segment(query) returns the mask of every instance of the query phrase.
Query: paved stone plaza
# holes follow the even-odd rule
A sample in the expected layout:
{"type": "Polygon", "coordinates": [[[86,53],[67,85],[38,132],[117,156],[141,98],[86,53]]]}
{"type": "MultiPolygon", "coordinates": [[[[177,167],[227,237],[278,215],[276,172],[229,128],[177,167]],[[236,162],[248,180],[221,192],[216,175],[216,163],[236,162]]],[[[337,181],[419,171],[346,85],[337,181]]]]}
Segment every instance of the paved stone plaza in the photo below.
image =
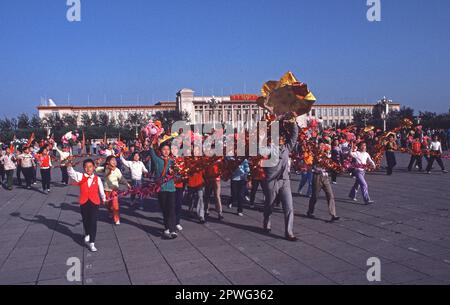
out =
{"type": "MultiPolygon", "coordinates": [[[[50,195],[44,195],[37,190],[31,191],[16,187],[13,191],[0,190],[0,284],[230,284],[369,284],[366,278],[368,257],[378,257],[381,261],[381,284],[450,284],[450,174],[445,175],[436,169],[432,176],[417,172],[408,173],[405,169],[408,156],[398,156],[398,167],[391,178],[380,172],[367,175],[371,196],[377,203],[369,206],[351,201],[346,197],[354,179],[347,176],[338,178],[338,185],[334,186],[340,223],[329,223],[325,198],[320,198],[317,205],[316,220],[306,219],[307,198],[294,195],[296,215],[295,220],[295,231],[300,240],[296,244],[283,239],[283,214],[277,210],[273,217],[273,230],[269,236],[261,231],[262,216],[260,204],[255,210],[245,209],[245,217],[238,217],[233,209],[224,208],[226,221],[218,222],[214,210],[210,221],[203,226],[190,218],[187,212],[182,223],[184,230],[176,240],[162,240],[161,235],[162,221],[157,202],[147,199],[144,211],[128,207],[128,199],[121,199],[121,225],[117,227],[111,224],[105,209],[101,208],[96,246],[100,249],[97,253],[90,253],[83,245],[81,218],[77,202],[78,192],[76,187],[54,186],[50,195]],[[68,257],[79,257],[82,263],[82,282],[70,283],[66,279],[68,257]]],[[[229,192],[229,184],[225,182],[222,192],[225,203],[229,192]]],[[[53,171],[53,181],[59,181],[59,169],[53,171]]],[[[293,190],[297,190],[298,176],[294,175],[293,190]]],[[[262,202],[262,192],[258,191],[257,202],[262,202]]],[[[447,168],[450,162],[445,160],[447,168]]]]}

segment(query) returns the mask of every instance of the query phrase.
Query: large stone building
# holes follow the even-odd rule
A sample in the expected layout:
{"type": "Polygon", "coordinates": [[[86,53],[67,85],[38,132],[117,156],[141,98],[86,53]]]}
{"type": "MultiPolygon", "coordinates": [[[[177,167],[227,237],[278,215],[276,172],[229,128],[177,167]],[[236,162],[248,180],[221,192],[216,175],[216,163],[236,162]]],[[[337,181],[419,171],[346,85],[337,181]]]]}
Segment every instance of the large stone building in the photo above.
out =
{"type": "MultiPolygon", "coordinates": [[[[42,118],[51,115],[59,114],[61,117],[65,114],[73,115],[77,116],[79,125],[83,114],[106,113],[108,117],[113,118],[117,121],[120,115],[125,121],[131,113],[140,113],[147,117],[159,111],[172,111],[174,110],[188,113],[190,117],[191,123],[196,124],[211,122],[226,122],[235,125],[239,122],[244,122],[250,125],[260,120],[264,114],[264,110],[256,104],[257,95],[241,94],[217,97],[211,96],[195,96],[195,92],[190,89],[182,89],[177,94],[176,101],[160,102],[154,105],[142,106],[58,106],[53,103],[38,107],[39,117],[42,118]]],[[[365,110],[371,112],[378,104],[350,104],[316,103],[307,116],[321,120],[324,127],[329,127],[338,125],[342,123],[349,124],[353,121],[353,114],[357,111],[365,110]]],[[[388,111],[395,111],[400,109],[400,104],[390,102],[386,107],[388,111]]]]}

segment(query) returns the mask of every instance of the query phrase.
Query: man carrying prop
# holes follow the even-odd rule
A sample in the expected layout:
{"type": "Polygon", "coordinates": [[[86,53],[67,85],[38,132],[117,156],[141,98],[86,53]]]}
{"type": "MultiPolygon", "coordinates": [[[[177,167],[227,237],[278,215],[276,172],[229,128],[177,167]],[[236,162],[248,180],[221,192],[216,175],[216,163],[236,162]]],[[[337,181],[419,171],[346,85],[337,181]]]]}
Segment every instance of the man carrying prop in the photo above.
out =
{"type": "Polygon", "coordinates": [[[288,241],[296,241],[298,240],[293,231],[294,212],[289,173],[289,155],[294,149],[297,142],[299,130],[297,123],[297,117],[309,112],[316,99],[312,93],[307,89],[307,85],[297,81],[294,75],[290,71],[282,77],[280,81],[270,81],[264,84],[262,91],[263,96],[258,99],[258,104],[267,110],[272,114],[277,116],[279,120],[285,119],[282,130],[280,133],[279,146],[272,143],[271,154],[278,155],[278,163],[274,166],[264,168],[265,176],[262,185],[265,197],[265,202],[263,228],[268,234],[271,230],[271,221],[270,219],[276,199],[279,196],[283,208],[285,219],[285,236],[288,241]]]}

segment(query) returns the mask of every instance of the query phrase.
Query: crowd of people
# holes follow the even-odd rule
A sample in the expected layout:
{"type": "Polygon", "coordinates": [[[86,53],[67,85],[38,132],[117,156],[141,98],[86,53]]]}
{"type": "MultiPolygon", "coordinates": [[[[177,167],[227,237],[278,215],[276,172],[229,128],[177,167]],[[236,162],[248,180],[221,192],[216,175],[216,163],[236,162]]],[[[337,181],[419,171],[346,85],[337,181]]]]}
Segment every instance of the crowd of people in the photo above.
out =
{"type": "Polygon", "coordinates": [[[194,145],[188,166],[185,158],[178,153],[179,148],[171,143],[170,132],[152,139],[136,140],[125,143],[120,140],[108,143],[100,141],[77,141],[74,145],[58,143],[52,138],[39,141],[34,140],[19,147],[4,144],[0,145],[0,179],[5,190],[12,190],[14,186],[32,190],[37,183],[38,171],[43,194],[51,193],[52,173],[59,167],[62,187],[68,185],[71,178],[80,191],[79,203],[87,247],[92,251],[97,251],[95,244],[97,215],[102,204],[107,208],[114,224],[120,226],[120,215],[121,197],[130,196],[132,208],[142,209],[147,202],[147,195],[158,199],[164,222],[163,237],[174,240],[183,229],[181,224],[183,205],[204,225],[212,215],[212,200],[219,222],[224,220],[221,183],[230,180],[231,189],[226,206],[231,209],[235,206],[237,215],[244,216],[244,208],[254,208],[258,187],[262,188],[264,197],[263,230],[271,232],[271,215],[275,206],[282,206],[285,220],[285,238],[290,241],[297,241],[294,231],[294,208],[290,176],[296,173],[301,178],[296,192],[309,198],[307,217],[314,218],[315,207],[321,191],[325,192],[331,222],[338,221],[332,184],[337,184],[339,175],[350,175],[356,180],[349,191],[350,200],[357,201],[359,191],[365,204],[373,204],[366,178],[366,172],[380,167],[382,156],[386,157],[386,174],[392,175],[397,164],[396,153],[408,153],[412,156],[406,169],[423,171],[423,160],[428,161],[425,170],[429,175],[436,160],[442,172],[447,173],[442,160],[444,150],[448,149],[448,137],[441,142],[443,132],[426,130],[420,126],[401,128],[386,133],[373,127],[357,128],[352,126],[345,129],[325,129],[312,123],[306,128],[299,128],[295,121],[283,125],[277,153],[279,160],[275,166],[261,167],[262,158],[248,157],[232,157],[210,158],[200,157],[202,148],[194,145]],[[77,164],[82,162],[82,170],[75,170],[77,164]],[[231,172],[225,174],[225,167],[231,172]]]}

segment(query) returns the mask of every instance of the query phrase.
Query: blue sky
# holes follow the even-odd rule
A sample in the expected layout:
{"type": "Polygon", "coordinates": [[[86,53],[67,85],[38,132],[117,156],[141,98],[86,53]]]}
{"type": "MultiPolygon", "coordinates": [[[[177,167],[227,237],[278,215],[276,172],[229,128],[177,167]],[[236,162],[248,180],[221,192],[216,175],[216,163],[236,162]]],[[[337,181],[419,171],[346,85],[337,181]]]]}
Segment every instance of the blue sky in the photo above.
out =
{"type": "Polygon", "coordinates": [[[174,98],[179,89],[188,87],[200,94],[258,93],[264,81],[277,78],[290,69],[303,81],[307,82],[320,102],[372,102],[384,95],[418,110],[447,111],[450,106],[450,0],[382,0],[382,22],[371,23],[366,20],[366,0],[178,0],[164,1],[142,0],[81,0],[82,21],[70,24],[66,19],[66,0],[0,0],[0,90],[1,116],[15,115],[22,112],[35,113],[41,96],[52,97],[58,104],[67,104],[68,93],[72,104],[85,105],[90,95],[91,104],[103,105],[105,95],[108,104],[120,104],[121,96],[125,104],[137,104],[138,96],[141,104],[174,98]]]}

